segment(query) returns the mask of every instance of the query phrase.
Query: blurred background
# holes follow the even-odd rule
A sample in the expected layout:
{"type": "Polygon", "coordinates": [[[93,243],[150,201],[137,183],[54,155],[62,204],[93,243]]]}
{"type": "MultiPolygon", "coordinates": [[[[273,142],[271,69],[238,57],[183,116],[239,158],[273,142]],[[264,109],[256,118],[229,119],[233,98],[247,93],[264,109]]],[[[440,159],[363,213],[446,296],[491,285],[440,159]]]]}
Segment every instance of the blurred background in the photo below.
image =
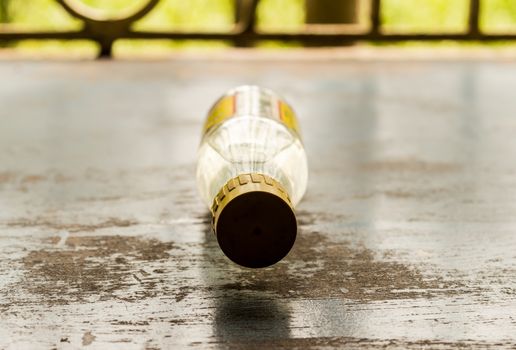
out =
{"type": "MultiPolygon", "coordinates": [[[[361,0],[262,0],[253,5],[254,1],[246,0],[159,0],[148,13],[130,24],[131,31],[155,34],[177,32],[202,33],[230,33],[239,17],[245,17],[247,9],[256,6],[256,15],[253,19],[253,31],[264,33],[297,33],[305,31],[307,23],[353,24],[349,33],[366,33],[371,25],[371,8],[375,1],[361,0]]],[[[40,34],[58,32],[82,32],[85,22],[69,13],[61,3],[67,4],[92,18],[115,19],[123,13],[133,13],[146,4],[149,0],[0,0],[0,48],[9,52],[37,54],[54,54],[76,56],[95,56],[98,51],[98,44],[88,38],[95,35],[90,32],[86,35],[79,35],[71,40],[58,40],[40,34]]],[[[380,17],[382,33],[467,33],[471,7],[470,0],[382,0],[381,4],[380,17]]],[[[157,55],[175,50],[218,50],[233,46],[253,46],[263,48],[336,45],[335,40],[306,43],[294,40],[264,40],[241,43],[237,41],[199,38],[195,40],[178,40],[158,37],[126,38],[127,34],[119,30],[112,43],[112,55],[157,55]]],[[[478,13],[478,31],[485,33],[516,33],[516,0],[484,0],[479,2],[481,9],[478,13]]],[[[422,45],[418,40],[385,42],[367,39],[358,41],[360,45],[422,45]]],[[[433,40],[423,45],[457,45],[466,46],[483,45],[482,41],[433,40]]],[[[498,40],[489,40],[490,47],[505,47],[512,45],[506,36],[498,40]]],[[[348,45],[352,42],[339,42],[348,45]]]]}

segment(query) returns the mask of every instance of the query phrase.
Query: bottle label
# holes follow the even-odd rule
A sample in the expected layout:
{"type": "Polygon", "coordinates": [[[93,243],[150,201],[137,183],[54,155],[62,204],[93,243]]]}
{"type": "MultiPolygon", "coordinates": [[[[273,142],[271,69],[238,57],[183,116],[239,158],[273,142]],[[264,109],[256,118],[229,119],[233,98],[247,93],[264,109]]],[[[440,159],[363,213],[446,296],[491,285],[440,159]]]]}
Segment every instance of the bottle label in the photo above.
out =
{"type": "Polygon", "coordinates": [[[219,124],[231,117],[235,114],[235,95],[228,95],[219,99],[211,109],[208,114],[203,130],[205,133],[214,126],[219,124]]]}
{"type": "Polygon", "coordinates": [[[242,90],[237,90],[219,99],[211,109],[208,114],[203,130],[204,134],[214,127],[231,118],[242,117],[261,117],[273,119],[279,121],[299,136],[300,134],[296,116],[291,107],[272,93],[256,88],[242,90]]]}
{"type": "Polygon", "coordinates": [[[279,117],[282,122],[288,127],[293,130],[299,135],[300,135],[299,128],[296,116],[294,112],[290,106],[282,101],[278,101],[279,117]]]}

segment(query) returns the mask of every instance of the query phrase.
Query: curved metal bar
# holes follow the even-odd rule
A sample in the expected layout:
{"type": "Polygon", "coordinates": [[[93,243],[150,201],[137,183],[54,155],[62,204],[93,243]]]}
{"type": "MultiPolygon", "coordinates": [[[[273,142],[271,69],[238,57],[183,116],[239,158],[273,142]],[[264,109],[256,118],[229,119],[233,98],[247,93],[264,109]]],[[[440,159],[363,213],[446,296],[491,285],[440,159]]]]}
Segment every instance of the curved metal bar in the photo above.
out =
{"type": "Polygon", "coordinates": [[[146,15],[158,4],[160,0],[148,0],[142,7],[135,11],[128,10],[122,11],[116,16],[108,16],[101,10],[96,9],[86,5],[78,0],[56,0],[68,13],[74,17],[82,20],[86,22],[99,22],[104,23],[123,22],[129,25],[133,22],[142,18],[146,15]]]}
{"type": "Polygon", "coordinates": [[[159,2],[159,0],[148,0],[141,8],[136,11],[123,11],[119,15],[114,17],[105,15],[102,11],[92,8],[76,0],[56,0],[70,15],[83,21],[84,25],[82,32],[87,34],[100,45],[100,50],[99,57],[109,57],[112,53],[112,47],[115,40],[129,33],[131,25],[136,21],[142,18],[150,12],[159,2]]]}
{"type": "Polygon", "coordinates": [[[131,15],[127,16],[126,20],[132,23],[144,17],[156,7],[160,0],[148,0],[148,2],[138,10],[131,15]]]}

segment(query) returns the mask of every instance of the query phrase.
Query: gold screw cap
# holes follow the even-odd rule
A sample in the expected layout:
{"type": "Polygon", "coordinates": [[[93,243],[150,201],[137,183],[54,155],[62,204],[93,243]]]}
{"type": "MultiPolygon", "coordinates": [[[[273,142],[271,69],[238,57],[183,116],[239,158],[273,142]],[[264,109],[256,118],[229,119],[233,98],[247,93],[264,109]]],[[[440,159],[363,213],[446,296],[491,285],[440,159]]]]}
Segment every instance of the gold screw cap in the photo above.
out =
{"type": "Polygon", "coordinates": [[[213,228],[219,245],[227,257],[237,264],[247,267],[254,268],[266,267],[276,263],[286,256],[294,244],[297,232],[297,223],[294,211],[289,196],[280,183],[269,176],[257,173],[242,174],[228,181],[221,189],[215,198],[211,209],[213,216],[213,228]]]}

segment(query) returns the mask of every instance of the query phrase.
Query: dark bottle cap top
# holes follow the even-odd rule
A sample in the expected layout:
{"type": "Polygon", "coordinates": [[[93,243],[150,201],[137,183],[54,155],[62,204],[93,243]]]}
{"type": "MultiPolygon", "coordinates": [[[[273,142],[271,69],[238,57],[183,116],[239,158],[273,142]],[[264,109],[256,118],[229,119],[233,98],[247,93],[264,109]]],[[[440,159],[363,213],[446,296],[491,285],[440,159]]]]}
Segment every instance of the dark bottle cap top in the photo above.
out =
{"type": "Polygon", "coordinates": [[[297,221],[288,194],[278,182],[270,177],[262,174],[253,173],[249,174],[242,174],[230,180],[224,185],[215,198],[212,206],[213,226],[219,245],[227,257],[237,264],[247,267],[254,268],[266,267],[276,263],[286,256],[294,244],[297,232],[297,221]]]}

